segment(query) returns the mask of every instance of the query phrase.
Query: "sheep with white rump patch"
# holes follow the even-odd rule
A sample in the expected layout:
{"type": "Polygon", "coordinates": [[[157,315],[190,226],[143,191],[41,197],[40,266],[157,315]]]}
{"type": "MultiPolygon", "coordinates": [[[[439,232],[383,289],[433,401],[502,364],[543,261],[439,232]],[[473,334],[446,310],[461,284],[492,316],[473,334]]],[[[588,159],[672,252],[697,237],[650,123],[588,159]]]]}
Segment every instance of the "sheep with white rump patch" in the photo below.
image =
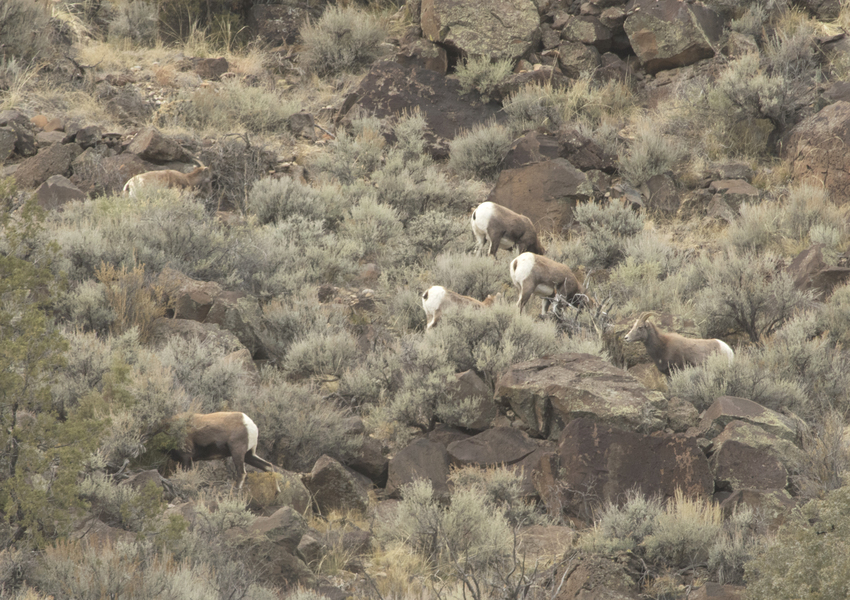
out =
{"type": "Polygon", "coordinates": [[[207,166],[197,160],[198,167],[186,174],[176,170],[166,170],[150,171],[136,175],[128,180],[124,186],[123,192],[134,198],[138,190],[143,187],[152,185],[160,187],[194,189],[208,185],[212,180],[212,174],[207,166]]]}
{"type": "Polygon", "coordinates": [[[510,272],[513,283],[519,290],[520,294],[517,304],[521,312],[533,294],[542,297],[542,306],[541,315],[546,315],[557,291],[572,302],[577,295],[585,296],[588,301],[585,289],[575,276],[569,267],[543,256],[529,252],[525,252],[516,257],[510,264],[510,272]]]}
{"type": "Polygon", "coordinates": [[[426,330],[432,328],[439,320],[443,311],[450,305],[484,307],[492,305],[501,295],[500,293],[493,295],[488,295],[483,302],[474,298],[456,293],[441,286],[432,286],[422,294],[422,302],[423,308],[426,314],[427,323],[426,330]]]}
{"type": "MultiPolygon", "coordinates": [[[[172,458],[180,463],[185,470],[191,468],[194,461],[201,461],[221,459],[232,457],[238,481],[238,489],[242,488],[246,475],[245,463],[267,472],[274,472],[273,465],[256,454],[258,438],[258,427],[246,414],[239,412],[217,412],[208,414],[194,414],[187,417],[186,430],[186,437],[182,446],[170,452],[172,458]]],[[[275,487],[279,494],[280,489],[275,476],[275,487]]]]}
{"type": "Polygon", "coordinates": [[[516,246],[520,253],[531,252],[541,255],[546,252],[540,243],[532,221],[528,217],[519,214],[503,206],[490,202],[484,202],[477,207],[473,213],[471,219],[472,230],[477,242],[476,254],[482,254],[486,240],[490,242],[488,253],[495,258],[499,249],[510,249],[516,246]]]}
{"type": "Polygon", "coordinates": [[[625,341],[632,342],[640,341],[644,343],[648,354],[655,364],[659,371],[665,375],[670,375],[672,369],[681,369],[687,366],[697,366],[705,362],[712,354],[719,353],[727,356],[730,363],[734,360],[734,353],[729,345],[718,339],[702,339],[686,338],[676,333],[662,333],[655,324],[648,320],[651,316],[658,316],[653,312],[646,312],[641,314],[630,331],[624,337],[625,341]]]}

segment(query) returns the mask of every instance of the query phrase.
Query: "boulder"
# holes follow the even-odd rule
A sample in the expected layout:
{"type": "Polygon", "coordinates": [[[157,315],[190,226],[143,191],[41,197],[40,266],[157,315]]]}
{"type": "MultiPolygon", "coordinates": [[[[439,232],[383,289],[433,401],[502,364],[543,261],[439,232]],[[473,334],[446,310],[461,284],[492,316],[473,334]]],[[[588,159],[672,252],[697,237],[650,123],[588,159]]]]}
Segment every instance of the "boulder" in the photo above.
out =
{"type": "Polygon", "coordinates": [[[496,384],[496,400],[511,407],[527,426],[531,434],[556,439],[564,426],[575,419],[582,418],[620,428],[642,431],[659,431],[664,427],[663,410],[665,403],[663,394],[649,391],[628,373],[595,356],[584,354],[563,354],[516,364],[509,368],[496,384]]]}
{"type": "Polygon", "coordinates": [[[471,369],[456,375],[456,381],[450,385],[447,391],[455,402],[461,402],[468,399],[479,399],[477,417],[471,422],[463,424],[469,429],[481,431],[488,428],[498,414],[491,390],[483,380],[471,369]]]}
{"type": "Polygon", "coordinates": [[[572,222],[573,210],[577,202],[587,200],[593,193],[591,184],[584,173],[577,169],[564,158],[557,159],[527,165],[519,168],[502,170],[495,186],[488,196],[487,200],[506,207],[530,218],[538,231],[560,232],[572,222]]]}
{"type": "Polygon", "coordinates": [[[780,156],[790,161],[791,174],[795,182],[799,184],[809,182],[829,189],[831,200],[842,205],[850,200],[850,102],[839,101],[827,106],[814,115],[807,118],[796,125],[782,141],[780,156]]]}
{"type": "Polygon", "coordinates": [[[301,111],[290,116],[287,121],[288,128],[296,137],[300,137],[314,141],[316,140],[315,123],[314,116],[310,113],[305,111],[301,111]]]}
{"type": "Polygon", "coordinates": [[[399,497],[401,487],[420,479],[424,479],[431,482],[435,498],[447,498],[449,494],[447,481],[449,472],[449,456],[445,447],[438,443],[421,437],[403,449],[390,459],[388,470],[388,479],[386,489],[387,495],[399,497]]]}
{"type": "Polygon", "coordinates": [[[218,325],[206,323],[206,324],[184,319],[176,319],[164,317],[160,317],[152,324],[150,334],[150,342],[155,347],[160,348],[166,344],[171,337],[178,336],[188,340],[196,338],[207,344],[219,345],[227,354],[244,348],[237,337],[233,333],[221,329],[218,325]]]}
{"type": "Polygon", "coordinates": [[[204,58],[196,59],[192,67],[196,74],[203,79],[210,80],[219,80],[223,74],[229,71],[229,64],[225,57],[219,57],[217,58],[204,58]]]}
{"type": "Polygon", "coordinates": [[[599,51],[593,46],[589,46],[579,42],[563,41],[558,48],[558,65],[563,73],[568,77],[574,79],[587,72],[593,72],[601,66],[601,57],[599,51]]]}
{"type": "Polygon", "coordinates": [[[558,156],[567,160],[572,165],[583,172],[592,171],[601,171],[607,174],[614,174],[617,169],[617,158],[600,147],[591,139],[584,136],[575,126],[566,125],[561,127],[557,133],[558,156]]]}
{"type": "Polygon", "coordinates": [[[58,131],[54,131],[50,132],[40,132],[36,134],[36,142],[41,149],[54,144],[60,144],[64,142],[66,136],[64,132],[58,131]]]}
{"type": "Polygon", "coordinates": [[[699,429],[701,435],[711,440],[721,434],[728,424],[734,420],[740,420],[757,426],[777,437],[793,443],[797,436],[797,428],[793,420],[785,416],[748,399],[729,396],[723,396],[716,399],[704,413],[700,420],[699,429]]]}
{"type": "Polygon", "coordinates": [[[647,208],[664,213],[671,214],[676,214],[681,204],[680,195],[674,177],[668,173],[655,174],[641,186],[643,195],[646,200],[645,204],[647,208]]]}
{"type": "Polygon", "coordinates": [[[255,328],[262,323],[260,306],[257,299],[243,292],[235,291],[224,291],[217,295],[204,323],[219,325],[222,329],[232,332],[251,353],[254,359],[264,359],[268,357],[259,334],[255,328]]]}
{"type": "Polygon", "coordinates": [[[263,536],[268,540],[285,551],[292,553],[296,551],[303,535],[307,530],[307,523],[303,516],[291,507],[285,506],[274,512],[270,517],[257,517],[247,530],[250,535],[263,536]]]}
{"type": "Polygon", "coordinates": [[[630,0],[626,7],[627,17],[623,25],[632,48],[647,72],[652,74],[663,70],[692,64],[702,59],[713,57],[722,33],[724,24],[723,19],[710,8],[698,1],[685,3],[678,0],[630,0]]]}
{"type": "Polygon", "coordinates": [[[47,210],[52,210],[59,209],[68,202],[79,200],[84,200],[86,197],[85,193],[75,186],[64,175],[53,175],[45,182],[37,188],[35,194],[38,205],[47,210]]]}
{"type": "Polygon", "coordinates": [[[40,151],[34,156],[23,161],[14,174],[19,187],[25,189],[35,189],[54,175],[65,175],[69,174],[72,161],[83,151],[77,144],[51,145],[40,151]]]}
{"type": "Polygon", "coordinates": [[[571,42],[579,42],[583,44],[593,46],[601,53],[606,52],[611,49],[613,36],[612,30],[607,26],[603,24],[599,17],[592,16],[572,16],[566,22],[561,32],[561,39],[571,42]]]}
{"type": "Polygon", "coordinates": [[[500,165],[500,169],[514,169],[559,157],[559,140],[556,136],[537,131],[531,131],[513,141],[500,165]]]}
{"type": "Polygon", "coordinates": [[[14,152],[18,136],[14,129],[10,127],[0,127],[0,164],[5,163],[14,152]]]}
{"type": "Polygon", "coordinates": [[[312,513],[312,503],[310,493],[304,485],[299,475],[276,467],[274,473],[263,473],[251,472],[247,474],[245,488],[249,491],[251,498],[249,509],[264,514],[270,514],[282,507],[290,507],[301,515],[308,515],[312,513]],[[268,475],[273,475],[281,491],[277,492],[269,479],[268,475]]]}
{"type": "Polygon", "coordinates": [[[369,508],[369,498],[366,490],[362,487],[354,476],[337,460],[325,455],[318,459],[311,472],[303,478],[304,485],[309,490],[320,513],[326,515],[331,511],[336,510],[342,511],[353,510],[364,512],[369,508]]]}
{"type": "Polygon", "coordinates": [[[136,155],[145,160],[160,164],[170,162],[192,162],[192,157],[174,140],[164,135],[157,129],[153,127],[147,127],[138,132],[127,147],[126,151],[136,155]]]}
{"type": "Polygon", "coordinates": [[[850,277],[850,268],[839,266],[827,266],[822,254],[823,244],[815,244],[809,248],[800,252],[786,268],[788,272],[792,277],[796,288],[802,291],[812,291],[816,300],[825,300],[831,294],[834,288],[847,282],[850,277]]]}
{"type": "Polygon", "coordinates": [[[500,465],[508,465],[518,462],[536,450],[539,446],[524,433],[511,427],[494,427],[474,436],[450,443],[447,449],[452,464],[461,466],[472,465],[484,467],[490,467],[500,465]]]}
{"type": "Polygon", "coordinates": [[[395,61],[402,65],[407,67],[420,68],[430,70],[445,76],[448,69],[448,54],[444,48],[428,40],[418,37],[403,45],[395,57],[395,61]]]}
{"type": "Polygon", "coordinates": [[[74,136],[74,141],[84,149],[86,149],[95,146],[101,142],[103,138],[102,129],[96,125],[91,125],[79,129],[74,136]]]}
{"type": "Polygon", "coordinates": [[[774,525],[780,524],[784,518],[797,504],[787,491],[783,489],[777,490],[760,490],[742,489],[733,492],[721,501],[720,507],[724,518],[729,518],[741,507],[746,507],[756,510],[770,519],[774,525]]]}
{"type": "Polygon", "coordinates": [[[791,441],[778,437],[751,423],[736,420],[729,422],[721,434],[714,438],[712,446],[712,452],[716,453],[722,450],[723,445],[729,442],[736,442],[754,449],[764,451],[776,458],[789,472],[795,471],[804,459],[803,452],[791,441]]]}
{"type": "Polygon", "coordinates": [[[365,476],[376,486],[381,488],[385,487],[387,483],[389,459],[384,454],[383,444],[378,439],[367,436],[364,436],[361,446],[346,457],[346,464],[352,470],[365,476]]]}
{"type": "Polygon", "coordinates": [[[468,56],[485,56],[495,60],[506,59],[514,61],[528,52],[537,40],[540,19],[535,3],[531,0],[499,0],[483,3],[477,0],[422,0],[420,22],[424,36],[431,41],[450,47],[468,56]]]}
{"type": "Polygon", "coordinates": [[[154,114],[153,104],[134,86],[126,86],[117,91],[113,90],[103,95],[107,111],[120,123],[127,126],[138,125],[147,122],[154,114]]]}
{"type": "Polygon", "coordinates": [[[714,478],[708,460],[697,444],[696,439],[679,435],[652,434],[647,435],[619,429],[580,417],[570,422],[563,431],[558,446],[558,480],[562,506],[570,513],[581,514],[588,494],[594,495],[602,502],[622,503],[629,491],[635,489],[648,496],[657,494],[665,499],[673,497],[678,489],[688,497],[709,498],[714,492],[714,478]]]}
{"type": "Polygon", "coordinates": [[[729,490],[753,489],[766,490],[782,490],[788,486],[788,471],[772,453],[763,449],[757,448],[735,440],[730,440],[723,443],[717,451],[712,455],[711,463],[714,474],[716,489],[729,490]]]}
{"type": "Polygon", "coordinates": [[[556,568],[553,580],[561,583],[556,594],[552,596],[553,600],[636,600],[642,597],[638,592],[638,587],[630,571],[628,561],[620,558],[614,559],[588,553],[579,555],[556,568]]]}
{"type": "Polygon", "coordinates": [[[187,319],[202,322],[206,320],[215,300],[224,290],[220,285],[214,282],[206,282],[193,279],[180,272],[166,266],[157,278],[157,285],[164,291],[166,304],[174,309],[173,317],[179,319],[187,319]]]}
{"type": "Polygon", "coordinates": [[[760,190],[745,180],[741,179],[728,179],[726,180],[712,181],[709,186],[709,191],[721,194],[724,200],[732,206],[736,207],[740,206],[742,202],[757,202],[760,197],[760,190]]]}
{"type": "Polygon", "coordinates": [[[337,119],[345,118],[352,110],[373,115],[381,119],[393,119],[403,114],[419,110],[426,120],[428,127],[425,135],[431,154],[438,158],[446,158],[448,154],[448,144],[459,132],[472,130],[475,125],[493,120],[500,121],[505,118],[499,107],[493,104],[472,104],[469,100],[474,94],[461,97],[460,85],[455,78],[447,78],[432,70],[416,68],[411,69],[391,61],[379,61],[373,65],[370,71],[361,81],[356,91],[348,96],[338,112],[337,119]]]}

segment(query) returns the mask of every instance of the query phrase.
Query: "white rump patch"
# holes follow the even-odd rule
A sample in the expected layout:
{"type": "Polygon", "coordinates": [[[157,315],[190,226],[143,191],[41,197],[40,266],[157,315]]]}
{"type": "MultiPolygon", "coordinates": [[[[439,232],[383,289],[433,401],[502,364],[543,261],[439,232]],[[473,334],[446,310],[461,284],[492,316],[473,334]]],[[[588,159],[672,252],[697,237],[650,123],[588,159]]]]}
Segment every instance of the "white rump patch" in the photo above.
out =
{"type": "Polygon", "coordinates": [[[733,362],[734,356],[734,352],[729,345],[722,341],[723,340],[716,339],[719,345],[719,350],[721,354],[726,355],[730,363],[733,362]]]}
{"type": "Polygon", "coordinates": [[[439,311],[447,295],[446,289],[442,286],[432,286],[422,295],[427,297],[427,299],[423,297],[422,302],[423,308],[426,314],[426,321],[429,326],[431,325],[437,312],[439,311]]]}
{"type": "Polygon", "coordinates": [[[529,252],[525,252],[516,257],[511,264],[511,275],[514,285],[521,288],[522,286],[522,282],[529,277],[535,264],[535,255],[529,252]]]}
{"type": "Polygon", "coordinates": [[[251,418],[246,415],[247,414],[242,413],[243,422],[248,434],[248,450],[251,451],[256,449],[258,441],[258,428],[251,418]]]}

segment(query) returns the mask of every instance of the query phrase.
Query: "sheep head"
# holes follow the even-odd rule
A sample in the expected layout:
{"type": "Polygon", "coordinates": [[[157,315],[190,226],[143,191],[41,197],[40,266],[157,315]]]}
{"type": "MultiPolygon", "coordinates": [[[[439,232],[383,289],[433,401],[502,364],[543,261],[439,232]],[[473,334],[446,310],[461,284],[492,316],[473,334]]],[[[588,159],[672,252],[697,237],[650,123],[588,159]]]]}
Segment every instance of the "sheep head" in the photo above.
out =
{"type": "Polygon", "coordinates": [[[650,311],[649,312],[645,312],[640,315],[629,332],[624,337],[625,341],[630,342],[645,341],[648,337],[650,328],[652,325],[647,321],[651,317],[658,315],[654,312],[650,311]]]}

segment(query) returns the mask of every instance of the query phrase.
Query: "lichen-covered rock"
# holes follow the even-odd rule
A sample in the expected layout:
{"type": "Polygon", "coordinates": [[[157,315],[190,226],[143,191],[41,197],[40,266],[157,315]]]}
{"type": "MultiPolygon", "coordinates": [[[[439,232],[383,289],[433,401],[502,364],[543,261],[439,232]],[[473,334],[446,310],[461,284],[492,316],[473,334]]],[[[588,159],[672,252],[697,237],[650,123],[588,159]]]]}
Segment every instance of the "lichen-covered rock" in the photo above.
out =
{"type": "Polygon", "coordinates": [[[700,422],[699,428],[702,435],[710,439],[720,435],[729,423],[734,420],[739,420],[751,423],[780,438],[793,442],[797,435],[797,429],[792,419],[785,416],[748,399],[729,396],[723,396],[716,399],[703,415],[700,422]]]}
{"type": "Polygon", "coordinates": [[[624,28],[634,51],[648,73],[655,73],[662,70],[688,65],[703,59],[712,57],[723,30],[723,21],[721,17],[700,2],[682,2],[678,0],[631,0],[627,6],[627,17],[624,23],[624,28]]]}
{"type": "Polygon", "coordinates": [[[791,162],[791,175],[797,184],[801,184],[808,181],[829,190],[831,200],[839,204],[843,204],[850,200],[850,102],[839,101],[827,106],[814,115],[803,120],[792,129],[781,144],[781,156],[791,162]]]}
{"type": "Polygon", "coordinates": [[[666,401],[661,393],[648,390],[628,373],[595,356],[584,354],[564,354],[538,359],[514,365],[496,382],[496,401],[509,405],[528,427],[531,434],[556,439],[565,425],[575,419],[584,418],[616,427],[644,432],[659,431],[664,427],[663,410],[666,401]]]}
{"type": "Polygon", "coordinates": [[[421,7],[421,27],[426,38],[457,49],[469,56],[485,56],[490,58],[515,60],[523,55],[532,47],[538,33],[539,17],[537,8],[533,0],[488,0],[484,2],[477,0],[423,0],[421,7]]]}
{"type": "Polygon", "coordinates": [[[362,487],[354,476],[339,462],[328,456],[322,456],[316,462],[310,474],[303,478],[303,482],[312,495],[315,503],[323,515],[333,510],[357,510],[365,513],[369,506],[369,498],[366,490],[362,487]]]}
{"type": "Polygon", "coordinates": [[[398,495],[402,486],[413,482],[418,479],[424,479],[431,482],[435,498],[444,498],[448,496],[449,455],[445,447],[438,443],[421,437],[397,453],[389,462],[386,491],[389,496],[398,495]]]}
{"type": "Polygon", "coordinates": [[[672,498],[679,489],[688,497],[709,498],[714,492],[714,478],[708,461],[694,438],[677,435],[645,435],[612,427],[585,419],[574,419],[564,430],[559,441],[556,468],[549,469],[557,475],[558,501],[567,513],[579,515],[586,513],[585,500],[588,493],[605,502],[621,503],[630,490],[637,489],[647,496],[657,494],[664,498],[672,498]]]}
{"type": "Polygon", "coordinates": [[[501,171],[497,183],[489,195],[487,200],[506,207],[530,218],[538,231],[550,231],[559,232],[570,223],[573,217],[573,210],[577,202],[587,200],[593,193],[592,186],[585,174],[576,168],[565,159],[559,158],[501,171]]]}

